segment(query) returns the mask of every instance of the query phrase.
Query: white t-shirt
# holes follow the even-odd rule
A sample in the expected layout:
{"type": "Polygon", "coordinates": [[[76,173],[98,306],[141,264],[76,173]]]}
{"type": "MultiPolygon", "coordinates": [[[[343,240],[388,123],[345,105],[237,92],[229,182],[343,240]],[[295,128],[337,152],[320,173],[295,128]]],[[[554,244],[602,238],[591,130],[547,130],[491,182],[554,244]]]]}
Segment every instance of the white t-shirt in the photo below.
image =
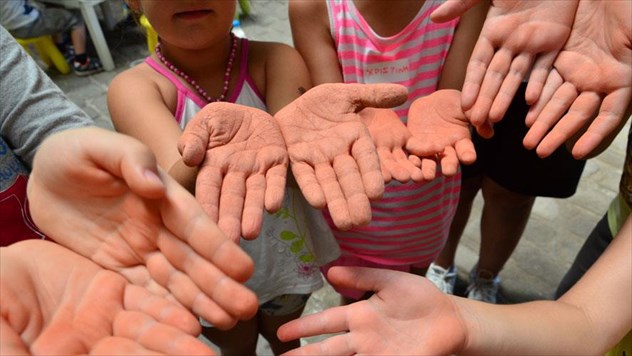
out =
{"type": "Polygon", "coordinates": [[[12,30],[23,27],[35,21],[39,16],[39,12],[37,8],[25,0],[2,0],[0,3],[0,23],[6,30],[12,30]]]}

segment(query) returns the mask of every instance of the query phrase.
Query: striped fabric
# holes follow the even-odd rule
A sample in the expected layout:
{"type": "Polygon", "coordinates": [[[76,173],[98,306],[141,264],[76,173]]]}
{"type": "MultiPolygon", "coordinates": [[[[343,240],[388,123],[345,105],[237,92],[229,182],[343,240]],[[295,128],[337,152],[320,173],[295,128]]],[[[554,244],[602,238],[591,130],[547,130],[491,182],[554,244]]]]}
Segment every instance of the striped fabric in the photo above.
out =
{"type": "MultiPolygon", "coordinates": [[[[407,122],[407,110],[414,99],[434,92],[437,88],[441,70],[458,21],[439,24],[432,23],[428,15],[442,2],[437,0],[427,0],[415,18],[400,33],[390,37],[380,37],[368,25],[351,0],[327,1],[332,37],[335,43],[345,83],[399,83],[409,88],[409,101],[395,109],[403,122],[407,122]]],[[[376,263],[387,265],[412,265],[425,267],[432,262],[445,243],[458,200],[460,185],[460,173],[454,177],[448,178],[441,176],[430,182],[401,184],[397,182],[387,185],[384,198],[372,204],[372,220],[370,225],[347,231],[336,230],[327,210],[324,214],[334,232],[343,252],[376,263]]]]}

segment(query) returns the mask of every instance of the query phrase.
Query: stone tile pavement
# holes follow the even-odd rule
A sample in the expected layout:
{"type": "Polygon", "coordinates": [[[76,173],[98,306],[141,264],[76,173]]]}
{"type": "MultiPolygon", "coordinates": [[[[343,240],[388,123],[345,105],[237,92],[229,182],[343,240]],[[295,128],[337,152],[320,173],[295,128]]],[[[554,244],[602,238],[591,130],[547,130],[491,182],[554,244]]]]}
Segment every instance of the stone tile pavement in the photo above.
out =
{"type": "MultiPolygon", "coordinates": [[[[538,198],[525,233],[515,252],[502,272],[501,301],[506,303],[551,298],[557,285],[592,228],[606,210],[617,189],[625,151],[627,126],[608,149],[597,157],[588,161],[576,194],[568,199],[538,198]]],[[[114,76],[148,55],[144,35],[132,24],[122,25],[106,34],[116,65],[116,70],[81,78],[71,74],[63,76],[50,72],[51,76],[73,101],[91,115],[100,126],[112,129],[107,108],[106,94],[108,86],[114,76]]],[[[255,40],[279,41],[291,45],[292,41],[287,16],[287,0],[251,0],[253,12],[250,17],[242,18],[242,28],[248,37],[255,40]]],[[[476,263],[479,243],[479,221],[483,199],[478,194],[472,214],[457,254],[457,265],[462,286],[470,268],[476,263]]],[[[337,304],[339,298],[327,284],[310,298],[306,313],[311,313],[337,304]]],[[[268,346],[262,341],[258,350],[258,354],[272,354],[268,346]]],[[[309,343],[314,338],[303,341],[309,343]]]]}

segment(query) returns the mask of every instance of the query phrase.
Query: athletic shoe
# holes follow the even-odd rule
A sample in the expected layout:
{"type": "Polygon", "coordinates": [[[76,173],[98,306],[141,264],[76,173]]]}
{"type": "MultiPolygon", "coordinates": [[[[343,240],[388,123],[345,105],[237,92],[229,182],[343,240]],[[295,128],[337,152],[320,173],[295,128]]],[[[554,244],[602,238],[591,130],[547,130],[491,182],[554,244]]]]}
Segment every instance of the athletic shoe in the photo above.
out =
{"type": "Polygon", "coordinates": [[[99,72],[103,70],[103,69],[98,59],[89,57],[86,63],[82,64],[76,61],[73,62],[73,70],[77,76],[84,76],[99,72]]]}
{"type": "Polygon", "coordinates": [[[475,266],[470,273],[470,283],[466,291],[468,298],[493,304],[496,304],[500,281],[499,276],[492,276],[488,271],[480,271],[476,272],[477,266],[475,266]]]}
{"type": "Polygon", "coordinates": [[[447,294],[453,294],[454,288],[456,281],[456,270],[454,266],[452,266],[447,270],[438,265],[431,263],[426,274],[426,278],[432,282],[439,289],[443,292],[447,294]]]}

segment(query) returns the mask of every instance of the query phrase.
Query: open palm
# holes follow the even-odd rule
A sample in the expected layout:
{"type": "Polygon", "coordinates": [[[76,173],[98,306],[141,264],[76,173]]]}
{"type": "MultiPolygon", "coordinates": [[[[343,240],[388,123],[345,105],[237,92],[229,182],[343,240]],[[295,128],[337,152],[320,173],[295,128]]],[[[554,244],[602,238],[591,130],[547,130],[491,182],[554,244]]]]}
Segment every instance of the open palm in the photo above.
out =
{"type": "Polygon", "coordinates": [[[91,261],[54,242],[38,240],[28,240],[0,249],[2,272],[0,293],[2,301],[2,354],[129,354],[207,354],[213,352],[196,338],[200,328],[196,318],[185,309],[163,298],[152,294],[142,287],[131,284],[119,274],[102,268],[91,261]]]}
{"type": "Polygon", "coordinates": [[[627,119],[625,112],[632,99],[632,1],[594,1],[580,0],[570,38],[554,62],[554,69],[549,76],[543,94],[527,115],[527,124],[531,127],[524,141],[526,148],[537,148],[537,153],[541,156],[548,156],[558,147],[583,129],[588,126],[573,148],[573,155],[577,158],[583,158],[601,143],[607,136],[621,127],[627,119]]]}
{"type": "Polygon", "coordinates": [[[288,164],[288,155],[280,129],[272,116],[261,110],[232,103],[212,103],[203,108],[187,125],[178,144],[184,163],[190,166],[200,166],[196,182],[196,197],[204,209],[218,225],[223,232],[237,242],[241,236],[247,239],[255,239],[259,234],[263,220],[264,208],[272,213],[280,208],[283,200],[288,164]]]}
{"type": "Polygon", "coordinates": [[[460,350],[465,344],[465,327],[450,296],[444,294],[425,278],[402,272],[386,270],[355,267],[333,267],[327,276],[333,284],[350,288],[376,292],[369,299],[351,304],[333,308],[289,322],[278,330],[279,337],[284,340],[335,333],[342,333],[318,342],[309,344],[289,352],[287,355],[342,355],[365,354],[401,355],[418,354],[428,355],[447,354],[460,350]]]}
{"type": "Polygon", "coordinates": [[[407,126],[412,135],[406,146],[408,151],[421,157],[434,155],[438,155],[440,160],[443,174],[449,176],[457,173],[459,162],[470,164],[476,160],[476,153],[471,138],[469,122],[459,103],[460,92],[456,90],[443,89],[426,96],[415,100],[409,109],[408,122],[407,126]]]}
{"type": "Polygon", "coordinates": [[[377,152],[368,130],[362,122],[358,113],[366,107],[390,108],[401,104],[406,101],[407,93],[405,87],[394,84],[346,84],[339,83],[317,85],[278,112],[275,116],[281,128],[288,150],[293,174],[307,201],[316,208],[328,207],[334,223],[340,230],[348,230],[354,226],[365,225],[371,220],[370,200],[380,198],[384,190],[384,181],[382,176],[377,152]]]}
{"type": "Polygon", "coordinates": [[[38,151],[28,186],[28,195],[33,219],[41,230],[61,244],[106,268],[121,274],[134,284],[145,287],[153,293],[175,299],[194,313],[224,328],[231,327],[237,320],[251,317],[257,308],[256,296],[239,283],[249,278],[253,270],[252,260],[236,245],[226,238],[187,191],[165,173],[156,170],[155,158],[148,148],[132,138],[96,128],[60,132],[46,140],[38,151]],[[234,298],[242,298],[242,303],[234,304],[234,298]]]}
{"type": "Polygon", "coordinates": [[[486,20],[469,62],[462,91],[462,105],[465,112],[471,109],[471,121],[474,126],[481,126],[485,121],[496,122],[501,120],[510,104],[519,86],[531,69],[526,95],[527,102],[532,103],[538,98],[554,60],[569,36],[577,6],[577,0],[556,1],[540,0],[493,0],[486,20]]]}

